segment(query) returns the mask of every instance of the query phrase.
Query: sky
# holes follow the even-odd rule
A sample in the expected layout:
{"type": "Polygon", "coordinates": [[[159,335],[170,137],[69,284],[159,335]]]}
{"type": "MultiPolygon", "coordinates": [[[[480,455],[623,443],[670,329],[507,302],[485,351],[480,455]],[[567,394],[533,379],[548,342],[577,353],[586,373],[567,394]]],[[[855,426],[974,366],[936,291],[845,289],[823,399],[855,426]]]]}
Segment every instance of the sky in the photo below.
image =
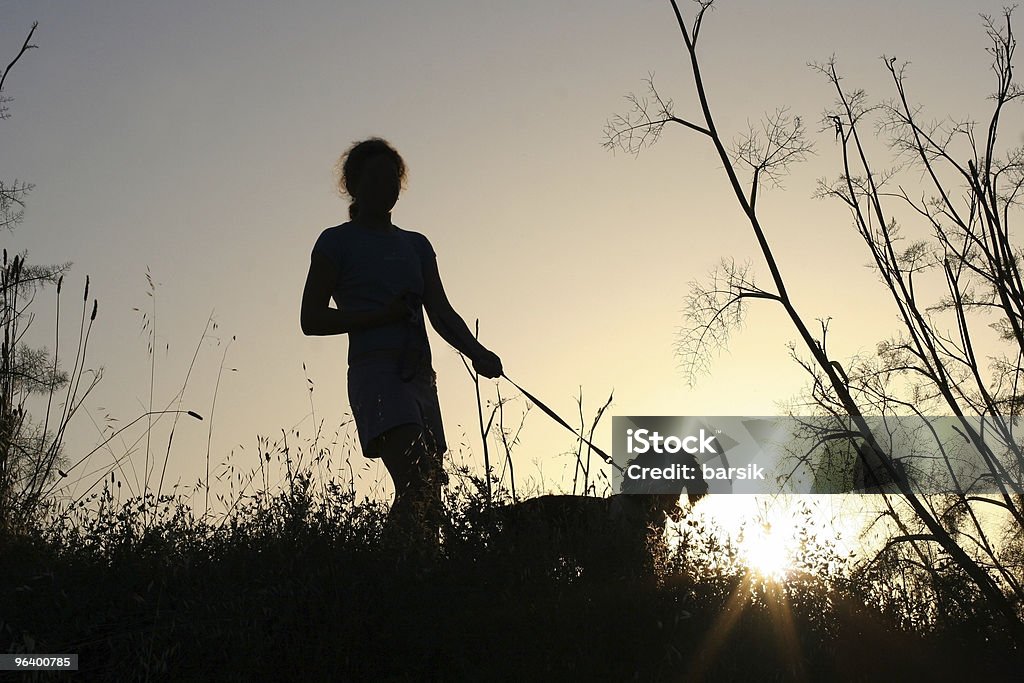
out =
{"type": "MultiPolygon", "coordinates": [[[[376,491],[384,468],[356,453],[345,386],[347,338],[303,336],[298,308],[313,243],[323,229],[347,221],[347,202],[334,189],[333,163],[352,142],[378,134],[393,143],[408,164],[408,185],[391,215],[397,225],[429,236],[449,299],[471,328],[479,318],[481,342],[501,356],[507,374],[572,422],[579,422],[579,392],[587,424],[612,391],[615,399],[595,434],[596,444],[611,444],[611,415],[774,415],[803,389],[807,379],[785,346],[797,336],[780,309],[767,303],[749,308],[746,321],[694,388],[689,387],[674,353],[687,293],[724,257],[749,262],[756,282],[769,285],[767,269],[709,141],[680,127],[666,127],[659,142],[636,156],[603,148],[605,122],[630,110],[624,95],[645,93],[647,73],[681,116],[700,121],[689,63],[668,1],[373,2],[0,2],[0,62],[12,60],[34,20],[40,22],[29,51],[4,84],[12,118],[0,122],[1,178],[34,183],[22,225],[0,238],[10,253],[27,249],[34,263],[74,262],[63,287],[60,332],[55,331],[52,287],[38,295],[28,342],[51,349],[58,333],[62,365],[73,367],[84,278],[99,305],[84,365],[104,374],[68,428],[65,440],[72,461],[148,409],[152,376],[153,406],[166,407],[188,378],[182,406],[208,418],[177,422],[165,480],[191,484],[227,459],[246,471],[256,466],[260,439],[309,445],[321,420],[320,446],[338,438],[331,476],[348,477],[340,462],[348,452],[362,492],[376,491]],[[143,313],[156,323],[156,357],[148,352],[143,313]]],[[[835,55],[846,83],[880,99],[894,94],[880,56],[908,59],[911,96],[935,115],[984,115],[990,80],[980,11],[1000,13],[996,3],[779,1],[722,3],[706,18],[698,50],[716,123],[728,142],[780,105],[806,120],[818,152],[760,200],[760,215],[795,303],[807,321],[831,315],[830,350],[837,359],[868,351],[896,329],[895,310],[866,264],[869,256],[842,205],[812,198],[817,178],[838,173],[835,136],[816,125],[834,97],[825,79],[806,65],[835,55]]],[[[482,462],[474,386],[457,353],[430,329],[448,445],[470,464],[482,462]]],[[[520,486],[532,477],[546,490],[571,487],[573,436],[536,409],[527,416],[514,457],[520,486]]],[[[77,469],[75,494],[85,490],[127,449],[138,481],[146,454],[140,423],[77,469]]],[[[482,381],[484,401],[518,394],[506,381],[482,381]]],[[[167,451],[169,420],[151,432],[154,461],[167,451]]],[[[527,402],[521,398],[507,406],[506,423],[517,424],[527,402]]]]}

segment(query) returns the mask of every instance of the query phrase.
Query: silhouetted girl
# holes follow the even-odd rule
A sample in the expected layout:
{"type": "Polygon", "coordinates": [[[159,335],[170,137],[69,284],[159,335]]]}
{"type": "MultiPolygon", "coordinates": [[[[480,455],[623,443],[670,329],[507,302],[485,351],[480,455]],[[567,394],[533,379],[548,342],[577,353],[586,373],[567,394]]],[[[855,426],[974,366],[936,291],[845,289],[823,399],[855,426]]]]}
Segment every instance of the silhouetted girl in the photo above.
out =
{"type": "Polygon", "coordinates": [[[397,492],[384,530],[389,542],[425,542],[427,552],[436,553],[441,510],[441,488],[446,480],[442,457],[447,448],[422,310],[440,336],[472,360],[476,371],[486,377],[496,378],[502,374],[501,359],[478,342],[446,297],[431,244],[424,235],[394,226],[390,216],[406,177],[406,166],[401,156],[382,138],[372,138],[353,144],[338,162],[340,192],[351,197],[348,222],[323,230],[313,248],[301,306],[301,326],[305,335],[349,334],[348,371],[348,395],[364,457],[383,459],[397,492]],[[332,295],[338,308],[328,307],[332,295]]]}

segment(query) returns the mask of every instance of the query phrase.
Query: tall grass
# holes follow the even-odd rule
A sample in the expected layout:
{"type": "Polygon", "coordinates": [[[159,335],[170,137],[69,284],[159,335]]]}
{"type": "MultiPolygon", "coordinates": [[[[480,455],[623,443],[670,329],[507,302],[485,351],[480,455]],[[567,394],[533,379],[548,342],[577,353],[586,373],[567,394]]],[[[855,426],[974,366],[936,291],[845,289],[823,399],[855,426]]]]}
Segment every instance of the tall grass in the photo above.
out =
{"type": "Polygon", "coordinates": [[[4,248],[0,279],[0,325],[3,329],[2,352],[0,356],[0,536],[22,532],[38,513],[57,480],[66,478],[70,469],[63,451],[63,438],[66,427],[85,399],[102,377],[102,369],[93,372],[93,380],[79,393],[80,381],[83,374],[89,334],[98,312],[98,302],[95,298],[89,314],[89,277],[85,282],[78,344],[73,369],[70,376],[58,368],[59,346],[56,341],[52,369],[41,365],[46,359],[46,350],[36,351],[21,342],[33,319],[28,309],[40,284],[56,277],[57,313],[55,329],[60,332],[60,297],[64,276],[57,271],[26,265],[23,256],[17,255],[10,261],[4,248]],[[47,397],[45,418],[41,426],[32,423],[26,407],[28,397],[44,391],[47,397]],[[49,428],[54,395],[66,386],[67,390],[59,418],[52,434],[49,428]]]}
{"type": "MultiPolygon", "coordinates": [[[[709,519],[692,518],[665,531],[677,549],[662,549],[654,582],[596,580],[583,573],[553,571],[522,580],[521,570],[531,557],[508,558],[495,544],[501,536],[482,522],[487,504],[486,482],[466,465],[449,464],[454,475],[444,495],[449,534],[441,566],[426,576],[396,564],[379,543],[387,504],[371,498],[356,499],[350,486],[331,480],[314,487],[315,465],[307,459],[288,476],[283,446],[266,463],[281,486],[236,493],[224,517],[209,519],[190,508],[187,491],[122,497],[116,476],[70,510],[52,516],[61,521],[9,542],[0,553],[0,572],[7,578],[0,590],[0,646],[11,652],[77,652],[84,672],[96,679],[119,680],[168,675],[174,679],[261,680],[301,677],[317,680],[517,679],[561,676],[656,680],[703,679],[789,680],[801,671],[809,680],[863,680],[918,675],[1006,675],[1013,654],[991,622],[965,621],[961,615],[932,610],[923,622],[916,617],[933,602],[925,590],[902,592],[903,603],[880,600],[898,576],[883,573],[870,581],[841,571],[842,563],[826,546],[807,545],[785,582],[763,581],[742,564],[735,544],[709,519]]],[[[510,502],[510,490],[494,486],[493,500],[510,502]]]]}

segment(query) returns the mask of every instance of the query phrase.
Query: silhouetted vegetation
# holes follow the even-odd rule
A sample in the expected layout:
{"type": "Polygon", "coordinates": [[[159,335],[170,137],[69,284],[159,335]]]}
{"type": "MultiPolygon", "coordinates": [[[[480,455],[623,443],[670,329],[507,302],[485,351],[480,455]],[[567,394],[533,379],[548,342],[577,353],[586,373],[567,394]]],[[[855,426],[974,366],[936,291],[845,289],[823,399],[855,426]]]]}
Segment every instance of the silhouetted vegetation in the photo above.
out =
{"type": "MultiPolygon", "coordinates": [[[[410,566],[378,545],[387,506],[370,500],[357,501],[350,486],[315,483],[311,467],[297,471],[283,490],[246,495],[217,521],[194,514],[183,495],[118,500],[117,479],[70,508],[49,510],[50,524],[35,526],[30,534],[2,539],[0,649],[9,652],[78,652],[81,671],[102,680],[126,680],[167,672],[176,680],[355,680],[548,679],[556,675],[631,680],[725,679],[788,680],[802,674],[814,679],[853,680],[918,676],[1007,676],[1013,651],[1006,631],[980,600],[975,614],[935,608],[936,598],[957,597],[940,603],[964,605],[963,594],[977,591],[967,577],[951,572],[929,586],[900,583],[902,568],[873,564],[871,575],[846,575],[843,561],[826,544],[805,542],[785,581],[762,580],[739,561],[735,545],[699,515],[690,515],[665,535],[681,544],[676,552],[662,547],[652,574],[620,580],[591,574],[570,555],[551,554],[551,548],[519,548],[517,558],[501,552],[480,513],[486,503],[486,486],[465,468],[457,469],[446,492],[446,507],[452,522],[446,556],[432,569],[410,566]]],[[[509,492],[500,486],[491,493],[506,502],[509,492]]]]}

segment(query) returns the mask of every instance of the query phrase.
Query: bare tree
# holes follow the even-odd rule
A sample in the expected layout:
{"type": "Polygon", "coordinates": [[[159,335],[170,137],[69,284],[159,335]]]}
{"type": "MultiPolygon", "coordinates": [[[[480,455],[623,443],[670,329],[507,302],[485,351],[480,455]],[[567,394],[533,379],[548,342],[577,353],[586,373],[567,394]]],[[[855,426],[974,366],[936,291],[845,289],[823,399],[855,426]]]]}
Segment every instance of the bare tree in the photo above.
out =
{"type": "Polygon", "coordinates": [[[751,298],[780,304],[810,358],[803,358],[791,344],[790,353],[810,375],[813,406],[846,427],[844,436],[855,436],[860,465],[872,480],[894,486],[899,495],[884,499],[899,531],[882,552],[907,546],[928,571],[936,572],[936,557],[964,572],[995,612],[1004,616],[1015,639],[1024,644],[1024,627],[1018,606],[1024,599],[1020,566],[1006,561],[1004,549],[1015,544],[996,543],[978,508],[999,509],[1010,521],[1009,536],[1019,542],[1023,521],[1021,475],[1024,463],[1013,428],[1022,404],[1018,387],[1024,355],[1024,285],[1019,272],[1020,249],[1013,244],[1009,229],[1024,181],[1024,151],[1019,147],[1000,154],[997,131],[1007,106],[1023,95],[1011,76],[1015,41],[1011,27],[1011,10],[1004,11],[1002,25],[983,15],[996,81],[991,118],[982,130],[968,120],[926,125],[907,95],[903,68],[890,58],[884,60],[898,95],[890,102],[870,106],[863,90],[845,90],[833,60],[812,66],[825,76],[837,94],[836,106],[825,113],[822,126],[840,146],[843,167],[837,180],[820,182],[817,195],[844,201],[900,318],[902,334],[879,343],[875,357],[847,360],[848,369],[828,354],[828,320],[819,320],[820,334],[813,331],[791,298],[756,208],[759,189],[778,184],[792,165],[813,153],[801,119],[780,108],[730,146],[723,141],[708,103],[697,54],[698,36],[714,0],[695,0],[696,16],[687,24],[675,0],[670,1],[689,59],[701,111],[700,119],[679,118],[648,78],[649,98],[628,97],[633,110],[608,121],[605,146],[635,153],[658,139],[665,125],[677,124],[708,139],[715,147],[735,196],[753,232],[771,277],[772,288],[755,287],[746,268],[724,260],[708,287],[693,282],[689,302],[690,325],[681,337],[679,351],[691,382],[708,367],[707,356],[743,318],[744,306],[751,298]],[[958,419],[957,432],[980,452],[995,495],[978,495],[966,484],[947,495],[925,495],[914,489],[865,416],[893,414],[926,416],[949,412],[958,419]],[[978,314],[998,315],[992,326],[1011,353],[991,360],[989,376],[978,355],[978,314]],[[932,238],[904,243],[893,202],[922,221],[932,238]],[[865,143],[881,133],[896,156],[894,167],[879,170],[865,143]],[[928,306],[921,282],[931,271],[940,274],[948,295],[928,306]],[[919,197],[899,184],[902,170],[922,172],[928,189],[919,197]],[[878,128],[868,135],[863,129],[874,119],[878,128]],[[947,335],[943,324],[950,321],[955,332],[947,335]]]}
{"type": "MultiPolygon", "coordinates": [[[[8,182],[0,180],[0,229],[13,230],[23,217],[24,213],[24,197],[32,189],[32,185],[16,179],[8,182]]],[[[28,50],[38,48],[30,42],[37,26],[35,22],[18,53],[8,65],[0,74],[0,121],[10,118],[9,110],[7,105],[14,99],[5,94],[4,87],[8,76],[12,69],[28,50]]]]}
{"type": "MultiPolygon", "coordinates": [[[[3,329],[2,352],[0,356],[0,534],[13,530],[23,530],[39,509],[46,487],[61,474],[63,432],[72,415],[99,379],[98,373],[80,396],[78,387],[82,372],[77,355],[73,382],[57,362],[56,349],[52,358],[47,349],[32,348],[22,340],[34,317],[30,311],[38,290],[51,284],[56,286],[59,319],[59,298],[64,274],[71,266],[70,262],[58,265],[40,266],[27,263],[27,250],[10,258],[5,247],[0,268],[0,325],[3,329]],[[45,418],[41,424],[32,421],[26,409],[26,399],[35,393],[48,396],[45,418]],[[69,389],[59,419],[50,413],[55,392],[65,387],[69,389]]],[[[16,180],[12,182],[0,182],[0,227],[12,232],[23,219],[26,195],[32,188],[31,184],[16,180]]],[[[34,23],[17,54],[0,75],[0,120],[11,116],[7,106],[12,100],[4,90],[12,69],[28,51],[37,47],[31,41],[38,25],[34,23]]],[[[83,303],[83,328],[88,306],[88,278],[83,303]]],[[[90,325],[96,314],[95,299],[89,319],[90,325]]],[[[79,343],[79,354],[84,359],[85,344],[79,343]]]]}

